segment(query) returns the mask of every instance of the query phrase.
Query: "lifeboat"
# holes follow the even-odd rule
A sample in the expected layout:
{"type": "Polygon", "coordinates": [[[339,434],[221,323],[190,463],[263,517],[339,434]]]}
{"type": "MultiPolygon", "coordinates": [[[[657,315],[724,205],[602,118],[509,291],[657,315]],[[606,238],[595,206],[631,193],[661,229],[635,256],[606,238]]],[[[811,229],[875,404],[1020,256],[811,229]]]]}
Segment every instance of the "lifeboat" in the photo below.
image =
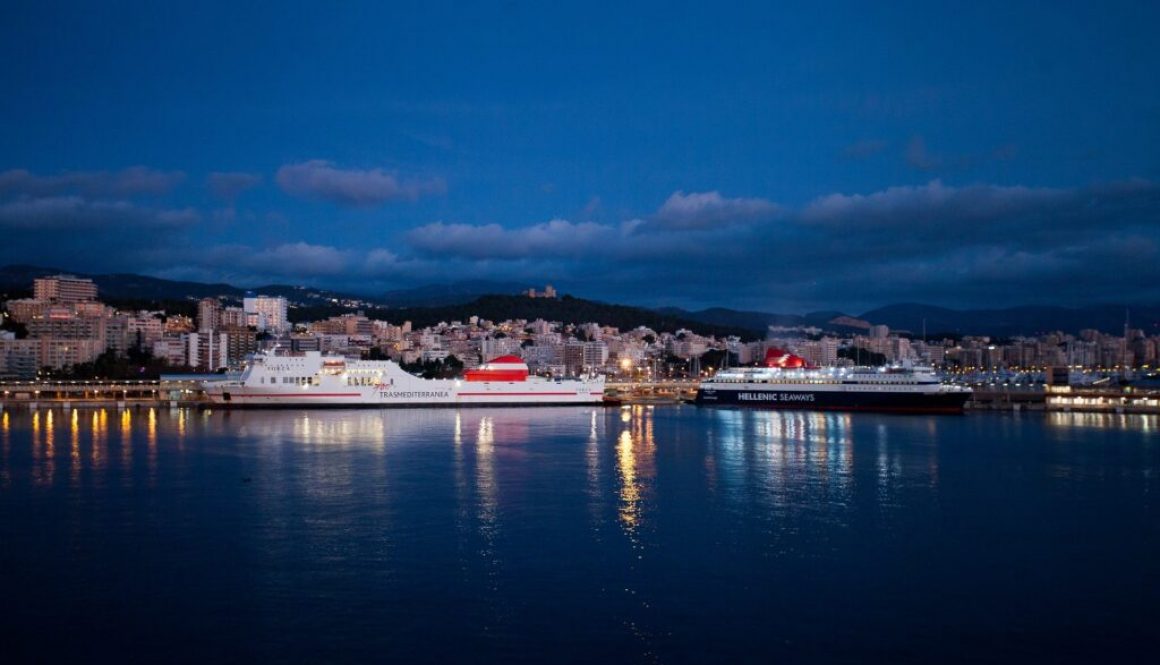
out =
{"type": "Polygon", "coordinates": [[[526,381],[529,374],[528,366],[520,357],[512,355],[507,355],[496,358],[474,369],[465,370],[464,379],[469,382],[497,381],[514,382],[526,381]]]}

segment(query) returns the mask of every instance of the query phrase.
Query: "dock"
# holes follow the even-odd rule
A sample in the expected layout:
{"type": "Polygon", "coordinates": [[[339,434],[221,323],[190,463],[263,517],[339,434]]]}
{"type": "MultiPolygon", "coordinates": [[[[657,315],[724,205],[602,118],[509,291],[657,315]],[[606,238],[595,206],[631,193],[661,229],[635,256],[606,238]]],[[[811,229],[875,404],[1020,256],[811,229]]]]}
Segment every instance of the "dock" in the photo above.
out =
{"type": "MultiPolygon", "coordinates": [[[[0,382],[0,408],[98,408],[144,406],[197,406],[204,403],[200,385],[205,375],[167,375],[158,380],[120,381],[96,380],[12,381],[0,382]]],[[[975,386],[972,399],[965,404],[968,411],[1088,412],[1160,414],[1160,390],[1058,386],[998,386],[991,384],[975,386]]],[[[606,395],[612,403],[661,405],[688,402],[695,398],[700,381],[690,379],[673,379],[661,381],[613,382],[606,383],[606,395]]]]}

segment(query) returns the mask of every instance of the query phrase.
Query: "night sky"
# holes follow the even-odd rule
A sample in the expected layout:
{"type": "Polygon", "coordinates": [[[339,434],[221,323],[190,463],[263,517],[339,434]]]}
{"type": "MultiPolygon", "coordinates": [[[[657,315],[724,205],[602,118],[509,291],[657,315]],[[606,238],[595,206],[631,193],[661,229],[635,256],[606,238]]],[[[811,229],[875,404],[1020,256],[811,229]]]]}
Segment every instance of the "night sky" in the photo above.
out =
{"type": "Polygon", "coordinates": [[[624,303],[795,312],[828,309],[856,312],[899,301],[954,307],[1160,303],[1160,2],[658,3],[367,3],[3,3],[0,21],[0,262],[44,265],[86,273],[123,272],[251,286],[274,282],[317,285],[366,294],[428,284],[480,279],[558,288],[579,296],[624,303]]]}

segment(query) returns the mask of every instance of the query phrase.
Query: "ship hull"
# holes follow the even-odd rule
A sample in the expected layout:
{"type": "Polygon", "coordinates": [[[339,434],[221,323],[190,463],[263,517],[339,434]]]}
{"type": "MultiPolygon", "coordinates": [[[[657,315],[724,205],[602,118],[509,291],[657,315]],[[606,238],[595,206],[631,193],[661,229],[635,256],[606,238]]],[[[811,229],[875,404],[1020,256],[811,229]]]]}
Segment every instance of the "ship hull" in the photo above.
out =
{"type": "Polygon", "coordinates": [[[207,402],[215,407],[238,408],[414,408],[441,407],[550,406],[599,404],[603,402],[603,390],[590,388],[564,391],[546,391],[475,390],[469,393],[438,389],[398,391],[394,390],[368,390],[348,392],[330,392],[311,390],[258,390],[237,385],[207,388],[206,393],[207,402]]]}
{"type": "Polygon", "coordinates": [[[756,388],[728,389],[716,388],[699,390],[695,400],[696,405],[743,407],[766,409],[840,411],[861,411],[895,413],[922,413],[961,414],[970,396],[969,392],[916,392],[898,391],[884,392],[851,390],[835,391],[818,390],[812,391],[777,389],[779,388],[756,388]]]}
{"type": "Polygon", "coordinates": [[[330,408],[377,408],[434,408],[509,407],[591,406],[603,404],[603,394],[577,398],[532,398],[498,397],[488,400],[447,399],[441,400],[390,400],[374,401],[357,398],[333,397],[308,398],[293,396],[276,396],[244,394],[226,392],[219,395],[207,395],[207,403],[217,408],[245,409],[330,408]]]}

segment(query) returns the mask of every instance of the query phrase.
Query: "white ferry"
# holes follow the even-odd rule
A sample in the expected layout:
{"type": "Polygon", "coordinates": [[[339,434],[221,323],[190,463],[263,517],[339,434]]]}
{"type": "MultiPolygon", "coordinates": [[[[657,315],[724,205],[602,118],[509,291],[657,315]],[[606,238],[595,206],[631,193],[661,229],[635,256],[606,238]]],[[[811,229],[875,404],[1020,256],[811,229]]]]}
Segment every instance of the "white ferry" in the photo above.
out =
{"type": "Polygon", "coordinates": [[[723,405],[783,409],[896,412],[913,413],[962,413],[966,402],[972,394],[968,388],[943,383],[930,368],[885,367],[823,368],[812,367],[800,357],[778,349],[769,349],[763,366],[725,369],[700,384],[695,401],[700,405],[723,405]]]}
{"type": "Polygon", "coordinates": [[[238,380],[206,381],[202,385],[210,404],[232,407],[392,407],[554,405],[596,404],[604,401],[604,376],[575,379],[551,379],[530,375],[527,364],[518,356],[502,356],[465,373],[463,378],[438,380],[420,378],[406,372],[395,362],[354,360],[311,351],[292,355],[269,352],[256,355],[238,380]]]}

